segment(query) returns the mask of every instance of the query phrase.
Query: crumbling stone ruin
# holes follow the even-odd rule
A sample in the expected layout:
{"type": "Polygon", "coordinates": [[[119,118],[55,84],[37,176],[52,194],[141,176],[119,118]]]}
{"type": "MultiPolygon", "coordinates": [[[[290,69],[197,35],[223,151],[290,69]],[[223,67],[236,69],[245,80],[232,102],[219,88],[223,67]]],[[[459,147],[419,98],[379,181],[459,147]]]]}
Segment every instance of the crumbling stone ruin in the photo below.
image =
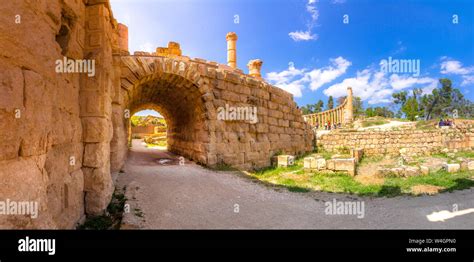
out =
{"type": "Polygon", "coordinates": [[[0,216],[0,228],[72,228],[87,215],[102,214],[110,201],[114,187],[113,175],[122,168],[127,155],[130,133],[130,116],[141,109],[156,109],[167,119],[170,151],[208,166],[223,164],[245,169],[269,166],[271,157],[279,152],[299,154],[312,150],[314,136],[290,94],[263,81],[260,74],[262,60],[254,60],[249,63],[250,74],[246,74],[236,67],[237,55],[237,35],[231,32],[226,36],[228,47],[228,65],[200,59],[183,56],[179,44],[171,42],[167,48],[158,48],[156,53],[138,52],[132,55],[128,50],[128,28],[114,19],[108,0],[60,0],[56,1],[4,1],[0,7],[0,70],[2,74],[0,82],[0,131],[0,198],[18,201],[34,201],[40,204],[38,218],[21,215],[0,216]],[[251,108],[256,117],[254,124],[241,118],[242,109],[251,108]],[[219,108],[229,110],[225,119],[218,119],[219,108]],[[57,61],[66,61],[60,66],[57,61]]]}

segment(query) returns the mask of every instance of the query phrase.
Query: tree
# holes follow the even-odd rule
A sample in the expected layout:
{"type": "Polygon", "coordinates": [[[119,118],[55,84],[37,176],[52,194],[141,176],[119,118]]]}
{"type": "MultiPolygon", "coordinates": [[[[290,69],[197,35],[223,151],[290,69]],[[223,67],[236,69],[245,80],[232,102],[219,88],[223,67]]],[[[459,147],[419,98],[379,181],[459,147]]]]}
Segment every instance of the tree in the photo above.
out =
{"type": "Polygon", "coordinates": [[[314,109],[314,113],[317,113],[323,111],[324,106],[324,102],[321,100],[317,100],[319,101],[315,104],[314,109]]]}
{"type": "Polygon", "coordinates": [[[327,107],[328,109],[329,110],[334,108],[334,100],[332,96],[329,96],[328,101],[327,107]]]}
{"type": "Polygon", "coordinates": [[[324,104],[322,100],[320,100],[315,104],[307,104],[306,106],[302,106],[301,109],[303,114],[309,114],[321,112],[323,110],[324,104]]]}
{"type": "Polygon", "coordinates": [[[364,114],[363,103],[360,97],[353,97],[353,113],[355,117],[356,117],[360,116],[364,114]]]}
{"type": "Polygon", "coordinates": [[[346,96],[342,96],[340,97],[339,97],[336,99],[337,105],[338,106],[342,105],[346,99],[348,97],[346,96]]]}
{"type": "Polygon", "coordinates": [[[402,92],[394,93],[392,95],[393,99],[393,103],[397,105],[400,105],[400,109],[398,110],[397,115],[400,116],[402,115],[402,109],[401,109],[406,102],[407,100],[407,92],[405,91],[400,91],[402,92]]]}
{"type": "Polygon", "coordinates": [[[365,114],[368,117],[373,117],[378,116],[388,118],[393,118],[394,116],[394,114],[389,108],[385,107],[376,107],[374,108],[370,107],[366,109],[365,114]]]}

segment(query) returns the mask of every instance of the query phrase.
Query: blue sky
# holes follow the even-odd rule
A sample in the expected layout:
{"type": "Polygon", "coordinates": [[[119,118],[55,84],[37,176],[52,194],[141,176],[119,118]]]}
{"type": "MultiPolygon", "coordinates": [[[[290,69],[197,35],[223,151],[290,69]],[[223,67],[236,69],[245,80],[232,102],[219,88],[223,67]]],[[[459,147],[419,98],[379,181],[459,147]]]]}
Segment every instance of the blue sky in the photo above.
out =
{"type": "Polygon", "coordinates": [[[249,60],[258,58],[263,60],[262,74],[267,81],[294,94],[296,102],[300,105],[317,102],[321,98],[325,103],[329,95],[336,97],[345,95],[347,86],[352,86],[356,96],[360,96],[366,105],[391,105],[391,93],[403,90],[410,90],[416,87],[428,92],[437,86],[439,77],[449,77],[469,100],[474,100],[474,3],[469,0],[285,0],[111,0],[113,12],[117,20],[129,27],[129,51],[154,51],[157,46],[166,46],[169,40],[179,42],[184,55],[201,58],[222,63],[226,63],[226,33],[232,31],[238,33],[237,52],[238,67],[247,72],[246,64],[249,60]],[[420,65],[419,75],[412,72],[381,71],[380,62],[389,59],[419,61],[420,65]],[[240,23],[234,23],[237,14],[240,23]],[[348,18],[349,22],[344,24],[344,18],[348,18]]]}

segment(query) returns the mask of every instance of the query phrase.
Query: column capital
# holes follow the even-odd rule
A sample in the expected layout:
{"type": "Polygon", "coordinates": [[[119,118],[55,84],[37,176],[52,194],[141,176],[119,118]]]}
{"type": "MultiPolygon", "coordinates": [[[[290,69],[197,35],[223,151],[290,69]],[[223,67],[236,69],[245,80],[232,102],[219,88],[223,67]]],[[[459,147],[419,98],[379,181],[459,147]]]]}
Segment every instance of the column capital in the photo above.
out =
{"type": "Polygon", "coordinates": [[[226,35],[226,40],[229,41],[237,41],[238,39],[238,37],[236,33],[234,32],[228,32],[226,35]]]}
{"type": "Polygon", "coordinates": [[[263,61],[259,59],[253,59],[255,60],[250,60],[247,65],[247,66],[249,69],[249,75],[259,78],[261,78],[261,67],[263,63],[263,61]]]}

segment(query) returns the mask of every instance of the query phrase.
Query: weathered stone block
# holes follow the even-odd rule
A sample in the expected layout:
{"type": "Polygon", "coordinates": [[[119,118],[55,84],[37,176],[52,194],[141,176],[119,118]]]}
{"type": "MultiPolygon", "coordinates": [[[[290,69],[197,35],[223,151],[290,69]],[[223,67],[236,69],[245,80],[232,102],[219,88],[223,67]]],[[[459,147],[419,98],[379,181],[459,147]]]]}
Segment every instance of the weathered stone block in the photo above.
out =
{"type": "Polygon", "coordinates": [[[282,167],[286,167],[291,166],[295,164],[295,157],[291,155],[279,155],[278,158],[277,163],[278,163],[277,165],[282,167]]]}
{"type": "Polygon", "coordinates": [[[356,163],[359,163],[361,160],[363,156],[363,151],[364,153],[363,149],[359,148],[355,149],[351,149],[351,156],[355,159],[356,163]]]}
{"type": "Polygon", "coordinates": [[[316,158],[312,157],[307,157],[305,158],[304,159],[304,169],[317,169],[317,162],[316,158]]]}
{"type": "Polygon", "coordinates": [[[351,176],[355,176],[355,169],[356,165],[355,160],[354,158],[350,158],[348,159],[332,159],[332,160],[334,164],[334,170],[337,171],[347,171],[351,176]]]}
{"type": "Polygon", "coordinates": [[[431,172],[430,171],[429,167],[425,166],[420,166],[419,169],[420,167],[420,171],[423,175],[427,175],[431,172]]]}
{"type": "Polygon", "coordinates": [[[460,171],[460,164],[449,164],[447,163],[443,165],[444,170],[445,170],[449,173],[455,173],[460,171]]]}

